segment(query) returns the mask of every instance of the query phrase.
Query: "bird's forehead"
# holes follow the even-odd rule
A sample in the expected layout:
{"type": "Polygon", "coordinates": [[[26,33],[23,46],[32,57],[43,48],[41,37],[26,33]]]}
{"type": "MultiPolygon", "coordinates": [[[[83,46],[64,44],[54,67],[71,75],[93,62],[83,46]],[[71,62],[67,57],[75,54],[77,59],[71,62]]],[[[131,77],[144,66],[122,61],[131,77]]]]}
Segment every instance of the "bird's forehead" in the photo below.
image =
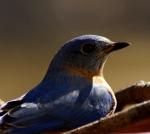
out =
{"type": "Polygon", "coordinates": [[[75,40],[80,41],[96,41],[100,42],[100,41],[108,43],[112,42],[112,41],[105,37],[96,35],[84,35],[77,37],[71,40],[73,41],[77,41],[75,40]]]}

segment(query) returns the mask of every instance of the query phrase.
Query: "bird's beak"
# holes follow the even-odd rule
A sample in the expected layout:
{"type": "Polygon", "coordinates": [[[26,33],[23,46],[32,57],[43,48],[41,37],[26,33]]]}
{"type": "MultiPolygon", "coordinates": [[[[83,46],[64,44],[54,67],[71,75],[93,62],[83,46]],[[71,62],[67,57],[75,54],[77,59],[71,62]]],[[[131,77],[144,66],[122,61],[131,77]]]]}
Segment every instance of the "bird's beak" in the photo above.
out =
{"type": "Polygon", "coordinates": [[[110,52],[118,50],[126,47],[130,45],[130,43],[124,42],[114,42],[109,44],[105,47],[104,51],[107,53],[111,53],[110,52]]]}

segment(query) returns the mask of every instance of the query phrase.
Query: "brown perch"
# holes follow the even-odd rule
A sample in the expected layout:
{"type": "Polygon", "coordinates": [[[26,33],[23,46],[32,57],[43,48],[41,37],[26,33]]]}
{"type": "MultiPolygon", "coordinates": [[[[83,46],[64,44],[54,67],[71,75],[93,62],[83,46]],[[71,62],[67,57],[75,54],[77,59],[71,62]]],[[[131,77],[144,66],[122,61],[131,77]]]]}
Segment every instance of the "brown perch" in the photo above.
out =
{"type": "Polygon", "coordinates": [[[116,93],[116,96],[118,103],[117,109],[115,114],[111,116],[103,118],[102,119],[73,130],[66,132],[62,133],[65,134],[94,134],[105,133],[109,133],[132,132],[150,132],[150,82],[147,82],[141,81],[128,87],[124,89],[123,89],[116,93]],[[133,104],[132,105],[132,106],[129,105],[133,104]]]}

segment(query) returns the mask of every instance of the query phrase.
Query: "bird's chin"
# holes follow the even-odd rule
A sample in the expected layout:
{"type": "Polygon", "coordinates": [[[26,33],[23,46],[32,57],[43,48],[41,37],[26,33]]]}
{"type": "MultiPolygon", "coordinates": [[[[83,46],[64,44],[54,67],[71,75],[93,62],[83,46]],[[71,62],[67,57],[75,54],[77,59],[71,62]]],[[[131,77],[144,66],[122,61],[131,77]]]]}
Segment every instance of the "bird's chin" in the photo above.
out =
{"type": "Polygon", "coordinates": [[[102,58],[104,60],[100,60],[99,64],[97,68],[98,75],[102,75],[103,77],[103,69],[106,62],[109,56],[108,54],[107,56],[106,56],[102,58]]]}

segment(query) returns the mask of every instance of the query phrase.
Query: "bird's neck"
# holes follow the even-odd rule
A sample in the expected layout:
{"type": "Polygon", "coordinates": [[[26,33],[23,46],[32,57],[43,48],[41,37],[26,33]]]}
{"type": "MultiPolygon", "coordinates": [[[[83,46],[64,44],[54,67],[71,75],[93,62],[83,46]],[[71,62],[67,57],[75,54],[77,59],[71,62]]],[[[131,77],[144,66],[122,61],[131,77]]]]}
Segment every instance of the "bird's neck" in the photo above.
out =
{"type": "Polygon", "coordinates": [[[93,77],[95,77],[96,75],[96,77],[104,79],[103,76],[103,65],[104,67],[103,63],[100,68],[100,69],[94,71],[88,70],[86,70],[82,68],[78,68],[71,65],[66,64],[60,65],[55,65],[51,64],[46,75],[44,79],[44,81],[56,81],[54,80],[58,81],[59,77],[60,79],[65,78],[69,78],[67,79],[72,78],[72,79],[76,78],[80,78],[90,81],[94,80],[93,79],[93,77]]]}
{"type": "Polygon", "coordinates": [[[79,68],[80,67],[75,67],[75,66],[71,64],[72,65],[65,63],[67,62],[59,61],[61,60],[56,57],[58,56],[55,56],[55,57],[52,61],[46,74],[46,75],[43,80],[44,84],[45,82],[48,83],[53,83],[57,82],[55,83],[61,82],[61,84],[64,79],[67,81],[67,79],[71,79],[75,81],[80,81],[81,79],[85,81],[93,81],[93,77],[96,76],[103,78],[103,70],[105,62],[105,60],[103,61],[101,61],[101,63],[98,68],[92,69],[90,69],[88,70],[81,67],[79,68]],[[62,81],[59,81],[60,80],[62,81]]]}
{"type": "Polygon", "coordinates": [[[94,76],[103,77],[103,65],[100,69],[94,70],[89,70],[82,68],[75,67],[67,64],[66,64],[62,67],[64,67],[64,71],[65,70],[72,75],[75,76],[83,77],[87,79],[92,80],[94,76]]]}

